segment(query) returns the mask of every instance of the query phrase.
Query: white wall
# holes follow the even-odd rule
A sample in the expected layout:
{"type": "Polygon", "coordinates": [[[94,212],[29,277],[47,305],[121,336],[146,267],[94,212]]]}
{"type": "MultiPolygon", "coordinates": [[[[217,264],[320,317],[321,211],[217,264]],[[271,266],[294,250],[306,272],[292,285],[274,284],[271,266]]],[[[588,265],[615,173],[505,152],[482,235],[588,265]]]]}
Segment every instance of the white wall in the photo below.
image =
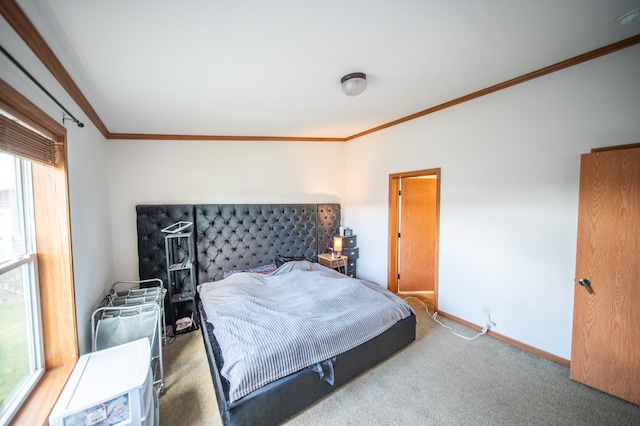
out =
{"type": "MultiPolygon", "coordinates": [[[[481,325],[483,305],[491,308],[496,332],[568,359],[570,355],[578,197],[579,156],[594,147],[631,143],[640,141],[640,50],[638,46],[343,144],[332,143],[144,141],[106,141],[4,21],[0,20],[2,44],[87,126],[82,130],[68,123],[70,203],[77,317],[81,353],[89,350],[89,315],[114,279],[137,277],[135,205],[145,203],[269,203],[338,202],[343,204],[343,224],[353,227],[358,236],[361,255],[358,264],[359,276],[386,284],[388,174],[438,167],[442,170],[439,309],[481,325]]],[[[0,67],[1,77],[52,116],[61,117],[61,111],[2,56],[0,67]]]]}
{"type": "MultiPolygon", "coordinates": [[[[0,18],[0,33],[3,46],[51,93],[68,109],[86,125],[82,129],[70,122],[66,123],[67,130],[69,197],[70,205],[76,309],[79,344],[81,353],[90,351],[90,315],[104,296],[106,290],[112,281],[111,230],[110,226],[106,154],[106,140],[82,113],[80,109],[9,26],[4,19],[0,18]]],[[[0,77],[52,117],[62,119],[62,110],[20,71],[2,55],[0,55],[0,77]]]]}
{"type": "Polygon", "coordinates": [[[570,358],[576,243],[580,155],[589,152],[591,148],[640,142],[640,47],[636,46],[511,88],[350,142],[346,148],[351,167],[347,171],[346,221],[357,232],[361,254],[357,268],[361,277],[384,283],[387,279],[388,174],[437,167],[442,168],[440,218],[439,310],[483,326],[482,307],[490,307],[496,332],[566,359],[570,358]]]}
{"type": "Polygon", "coordinates": [[[342,203],[344,199],[344,160],[345,144],[325,142],[171,141],[110,141],[108,150],[110,168],[111,216],[113,231],[113,258],[118,277],[132,279],[138,277],[137,235],[135,206],[139,204],[256,203],[342,203]]]}

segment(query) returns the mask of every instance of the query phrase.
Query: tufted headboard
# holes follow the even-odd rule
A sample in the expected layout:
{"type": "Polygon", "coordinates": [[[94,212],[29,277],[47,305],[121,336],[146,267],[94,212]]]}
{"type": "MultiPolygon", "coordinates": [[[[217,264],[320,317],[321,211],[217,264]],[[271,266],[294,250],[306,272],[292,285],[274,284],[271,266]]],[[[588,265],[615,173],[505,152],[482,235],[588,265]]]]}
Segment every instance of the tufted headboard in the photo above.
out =
{"type": "Polygon", "coordinates": [[[196,271],[196,284],[220,279],[225,271],[250,268],[273,263],[276,255],[315,258],[318,253],[324,253],[331,245],[333,235],[337,235],[340,222],[340,204],[202,204],[198,205],[136,205],[137,219],[139,271],[140,279],[157,278],[167,281],[163,228],[179,221],[189,221],[194,223],[197,266],[196,271]]]}
{"type": "Polygon", "coordinates": [[[164,234],[160,231],[168,226],[180,221],[194,222],[194,205],[141,205],[136,206],[137,220],[138,253],[139,275],[141,280],[155,278],[159,278],[167,285],[166,259],[164,234]]]}

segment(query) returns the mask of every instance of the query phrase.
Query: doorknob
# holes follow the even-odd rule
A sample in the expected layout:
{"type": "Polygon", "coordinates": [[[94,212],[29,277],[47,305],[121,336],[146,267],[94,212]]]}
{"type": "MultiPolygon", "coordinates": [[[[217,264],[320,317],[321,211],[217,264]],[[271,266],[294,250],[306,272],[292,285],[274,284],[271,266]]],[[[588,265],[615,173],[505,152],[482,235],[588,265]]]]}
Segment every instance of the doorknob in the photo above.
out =
{"type": "Polygon", "coordinates": [[[591,287],[591,283],[588,279],[584,278],[580,278],[578,281],[578,283],[586,289],[590,294],[594,294],[594,292],[592,288],[591,287]]]}

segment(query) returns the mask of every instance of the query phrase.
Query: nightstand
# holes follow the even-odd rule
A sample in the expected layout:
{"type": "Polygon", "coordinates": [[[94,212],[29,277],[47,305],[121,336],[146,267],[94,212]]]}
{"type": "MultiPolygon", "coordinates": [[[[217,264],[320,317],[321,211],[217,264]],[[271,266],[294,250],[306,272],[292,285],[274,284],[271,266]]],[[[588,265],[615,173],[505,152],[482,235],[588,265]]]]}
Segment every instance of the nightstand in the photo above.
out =
{"type": "Polygon", "coordinates": [[[332,259],[332,255],[328,253],[324,253],[317,256],[319,263],[330,268],[335,269],[346,274],[347,270],[348,262],[348,256],[334,257],[332,259]]]}
{"type": "Polygon", "coordinates": [[[348,257],[347,270],[346,274],[351,277],[356,278],[356,261],[359,257],[359,249],[357,246],[357,235],[351,235],[343,237],[343,242],[342,253],[343,257],[348,257]]]}

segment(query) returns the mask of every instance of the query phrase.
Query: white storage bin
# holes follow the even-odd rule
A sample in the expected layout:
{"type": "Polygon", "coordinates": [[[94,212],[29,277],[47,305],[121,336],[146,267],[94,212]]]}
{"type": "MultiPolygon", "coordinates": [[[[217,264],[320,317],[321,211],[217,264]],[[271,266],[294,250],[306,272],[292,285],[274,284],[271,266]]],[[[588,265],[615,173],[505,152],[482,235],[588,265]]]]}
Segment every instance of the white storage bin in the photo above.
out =
{"type": "Polygon", "coordinates": [[[159,423],[157,416],[157,396],[154,391],[152,372],[150,366],[150,344],[148,339],[144,338],[129,343],[82,355],[79,359],[49,418],[49,426],[94,426],[113,425],[117,426],[134,425],[155,425],[159,423]]]}

